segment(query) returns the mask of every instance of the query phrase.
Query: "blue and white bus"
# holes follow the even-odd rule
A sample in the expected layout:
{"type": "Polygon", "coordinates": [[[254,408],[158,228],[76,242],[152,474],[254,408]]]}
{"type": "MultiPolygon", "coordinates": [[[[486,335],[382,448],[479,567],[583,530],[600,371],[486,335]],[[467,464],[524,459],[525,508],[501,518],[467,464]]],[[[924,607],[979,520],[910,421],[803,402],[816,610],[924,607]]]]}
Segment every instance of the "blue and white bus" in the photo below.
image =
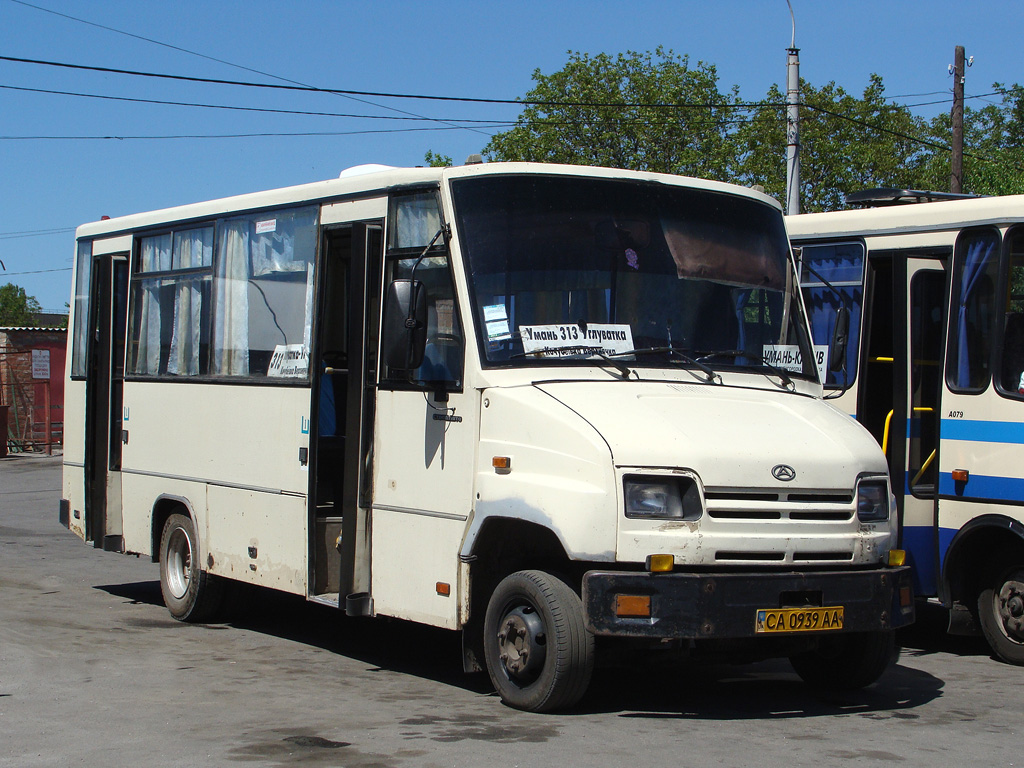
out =
{"type": "MultiPolygon", "coordinates": [[[[950,610],[950,633],[983,633],[999,659],[1024,665],[1024,195],[883,205],[866,209],[790,216],[786,224],[801,263],[801,281],[815,344],[831,338],[839,306],[849,309],[850,327],[846,355],[827,374],[825,383],[839,409],[855,416],[876,436],[887,456],[901,524],[901,544],[914,568],[916,595],[938,597],[950,610]]],[[[877,190],[893,204],[902,193],[877,190]]]]}

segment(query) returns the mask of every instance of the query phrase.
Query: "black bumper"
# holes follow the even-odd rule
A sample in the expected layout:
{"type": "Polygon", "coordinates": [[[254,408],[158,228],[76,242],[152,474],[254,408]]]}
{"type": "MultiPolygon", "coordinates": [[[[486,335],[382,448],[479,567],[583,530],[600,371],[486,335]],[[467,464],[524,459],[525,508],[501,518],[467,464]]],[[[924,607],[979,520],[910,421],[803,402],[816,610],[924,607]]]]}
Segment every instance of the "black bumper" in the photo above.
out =
{"type": "Polygon", "coordinates": [[[842,606],[844,615],[842,632],[860,632],[895,629],[914,622],[914,609],[910,567],[851,571],[712,573],[665,573],[590,571],[583,578],[583,599],[587,629],[597,635],[652,638],[717,639],[756,637],[757,611],[761,609],[813,606],[842,606]],[[646,596],[650,598],[650,617],[617,616],[616,603],[620,596],[646,596]]]}

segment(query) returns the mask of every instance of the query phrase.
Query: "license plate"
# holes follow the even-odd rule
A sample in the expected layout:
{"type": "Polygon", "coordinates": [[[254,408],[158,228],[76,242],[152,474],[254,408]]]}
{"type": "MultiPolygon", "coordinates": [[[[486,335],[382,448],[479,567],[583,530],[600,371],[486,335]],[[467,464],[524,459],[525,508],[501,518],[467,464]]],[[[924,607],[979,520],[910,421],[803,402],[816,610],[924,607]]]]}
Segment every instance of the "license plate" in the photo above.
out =
{"type": "Polygon", "coordinates": [[[844,609],[841,605],[831,607],[817,607],[766,609],[757,609],[755,633],[783,633],[840,630],[843,626],[844,609]]]}

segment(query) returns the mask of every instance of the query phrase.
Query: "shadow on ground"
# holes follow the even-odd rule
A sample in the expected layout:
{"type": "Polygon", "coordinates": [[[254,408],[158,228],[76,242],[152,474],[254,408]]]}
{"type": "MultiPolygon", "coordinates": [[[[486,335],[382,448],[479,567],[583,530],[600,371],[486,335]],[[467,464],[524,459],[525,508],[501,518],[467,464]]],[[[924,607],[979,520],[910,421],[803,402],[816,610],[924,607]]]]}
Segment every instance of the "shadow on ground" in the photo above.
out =
{"type": "MultiPolygon", "coordinates": [[[[741,665],[710,662],[704,659],[693,659],[669,665],[634,664],[615,668],[598,667],[591,688],[576,714],[618,713],[625,717],[724,720],[800,718],[855,714],[880,719],[917,719],[914,709],[942,695],[943,681],[925,672],[900,664],[889,670],[878,683],[861,692],[827,693],[813,690],[802,683],[784,659],[741,665]]],[[[461,667],[461,639],[458,633],[389,618],[351,618],[330,607],[310,603],[299,597],[261,589],[245,589],[231,592],[226,620],[210,627],[236,627],[323,649],[368,664],[372,670],[386,670],[412,675],[483,695],[493,690],[485,673],[465,675],[461,667]]],[[[978,638],[959,638],[946,635],[942,609],[936,606],[919,606],[919,625],[900,634],[904,658],[927,654],[988,655],[987,646],[978,638]]],[[[157,580],[96,587],[133,604],[163,606],[157,580]]]]}

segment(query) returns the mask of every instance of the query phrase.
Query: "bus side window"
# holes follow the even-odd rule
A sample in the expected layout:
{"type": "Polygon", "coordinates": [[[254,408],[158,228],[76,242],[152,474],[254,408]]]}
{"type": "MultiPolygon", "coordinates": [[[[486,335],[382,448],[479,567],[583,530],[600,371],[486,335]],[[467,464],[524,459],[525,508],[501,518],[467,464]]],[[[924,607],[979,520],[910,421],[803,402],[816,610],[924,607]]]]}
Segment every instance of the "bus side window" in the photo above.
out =
{"type": "Polygon", "coordinates": [[[1024,332],[1024,229],[1016,227],[1011,229],[1008,237],[1007,260],[1008,273],[1006,279],[1004,298],[1006,302],[999,373],[1001,389],[1004,393],[1024,395],[1024,332]]]}
{"type": "Polygon", "coordinates": [[[985,390],[992,376],[990,353],[996,328],[996,278],[998,264],[999,234],[996,230],[984,229],[974,231],[966,230],[958,239],[954,256],[953,297],[949,328],[949,343],[947,355],[947,384],[953,392],[978,393],[985,390]]]}
{"type": "Polygon", "coordinates": [[[1011,313],[1007,315],[1003,339],[1001,375],[1003,389],[1009,392],[1015,392],[1024,395],[1024,314],[1018,313],[1011,313]]]}

